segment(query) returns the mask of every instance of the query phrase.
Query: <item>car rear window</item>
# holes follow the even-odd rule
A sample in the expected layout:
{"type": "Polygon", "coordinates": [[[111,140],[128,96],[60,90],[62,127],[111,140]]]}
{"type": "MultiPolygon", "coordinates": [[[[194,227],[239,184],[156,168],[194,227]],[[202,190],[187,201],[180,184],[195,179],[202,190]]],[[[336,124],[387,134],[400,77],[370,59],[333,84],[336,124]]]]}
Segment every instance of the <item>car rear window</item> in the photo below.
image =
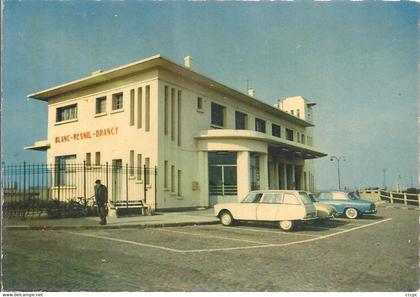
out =
{"type": "Polygon", "coordinates": [[[311,204],[312,202],[312,201],[306,192],[299,192],[299,195],[302,200],[304,204],[311,204]]]}
{"type": "Polygon", "coordinates": [[[286,193],[283,196],[283,204],[288,204],[299,205],[301,204],[299,200],[298,201],[297,197],[292,194],[286,193]]]}

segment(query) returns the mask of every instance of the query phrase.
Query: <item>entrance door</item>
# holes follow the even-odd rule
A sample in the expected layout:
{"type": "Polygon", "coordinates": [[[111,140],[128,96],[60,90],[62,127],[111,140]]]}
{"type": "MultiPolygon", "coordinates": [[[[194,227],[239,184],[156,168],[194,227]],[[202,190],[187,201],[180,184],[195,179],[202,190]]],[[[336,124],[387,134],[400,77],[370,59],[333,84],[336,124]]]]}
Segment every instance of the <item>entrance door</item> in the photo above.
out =
{"type": "Polygon", "coordinates": [[[121,195],[122,187],[122,159],[116,159],[112,160],[112,201],[117,201],[122,199],[121,195]]]}
{"type": "Polygon", "coordinates": [[[222,203],[237,202],[237,168],[236,161],[237,157],[236,152],[208,152],[209,176],[209,206],[212,207],[218,203],[222,203]]]}

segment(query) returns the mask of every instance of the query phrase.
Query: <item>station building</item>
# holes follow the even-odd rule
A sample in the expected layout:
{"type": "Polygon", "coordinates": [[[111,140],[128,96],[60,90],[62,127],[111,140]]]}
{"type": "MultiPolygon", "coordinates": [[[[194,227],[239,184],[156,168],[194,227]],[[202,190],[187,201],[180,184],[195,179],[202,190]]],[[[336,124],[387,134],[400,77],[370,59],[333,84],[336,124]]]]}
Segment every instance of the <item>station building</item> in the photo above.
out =
{"type": "MultiPolygon", "coordinates": [[[[151,208],[168,209],[198,207],[210,207],[217,203],[239,201],[252,189],[296,189],[314,191],[314,159],[327,155],[314,147],[313,132],[313,103],[300,96],[286,98],[273,106],[256,99],[252,88],[246,94],[193,71],[191,57],[184,58],[184,65],[178,64],[160,55],[156,55],[130,64],[106,71],[96,71],[84,78],[28,95],[28,97],[48,102],[48,139],[37,141],[26,149],[47,150],[47,163],[84,163],[94,167],[108,162],[115,168],[127,165],[131,168],[157,168],[156,184],[147,181],[140,171],[130,170],[130,182],[141,185],[145,182],[153,194],[148,196],[147,203],[151,208]]],[[[112,180],[108,186],[112,201],[124,195],[124,188],[119,180],[112,180]]],[[[129,199],[142,199],[142,191],[131,192],[129,199]]]]}

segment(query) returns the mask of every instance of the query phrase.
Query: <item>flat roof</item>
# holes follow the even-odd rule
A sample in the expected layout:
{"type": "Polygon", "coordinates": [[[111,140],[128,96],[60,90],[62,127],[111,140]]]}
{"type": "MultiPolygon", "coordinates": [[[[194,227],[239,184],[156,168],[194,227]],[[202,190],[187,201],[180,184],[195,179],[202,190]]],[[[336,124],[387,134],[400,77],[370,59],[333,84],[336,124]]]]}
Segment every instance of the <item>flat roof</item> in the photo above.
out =
{"type": "Polygon", "coordinates": [[[38,100],[47,101],[51,98],[56,96],[106,82],[110,80],[136,73],[153,68],[162,68],[184,77],[188,78],[201,84],[209,88],[212,88],[227,95],[235,98],[267,112],[284,118],[300,126],[309,127],[315,126],[313,124],[304,120],[294,116],[271,105],[225,85],[199,73],[189,68],[174,62],[159,54],[135,62],[105,71],[97,71],[86,77],[63,84],[34,93],[28,95],[28,98],[32,98],[38,100]]]}

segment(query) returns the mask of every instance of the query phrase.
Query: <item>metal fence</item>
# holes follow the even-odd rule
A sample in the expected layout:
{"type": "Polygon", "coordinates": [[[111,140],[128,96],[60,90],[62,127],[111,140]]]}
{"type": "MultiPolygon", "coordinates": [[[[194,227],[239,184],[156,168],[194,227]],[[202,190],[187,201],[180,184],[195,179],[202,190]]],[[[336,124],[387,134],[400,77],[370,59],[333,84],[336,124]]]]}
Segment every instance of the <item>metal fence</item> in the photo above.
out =
{"type": "Polygon", "coordinates": [[[14,212],[22,217],[22,211],[29,209],[28,211],[40,211],[53,205],[67,208],[69,203],[75,205],[79,204],[85,207],[93,203],[95,181],[99,179],[108,189],[108,199],[111,204],[128,204],[133,201],[142,201],[143,205],[147,204],[155,208],[154,199],[147,200],[156,196],[156,181],[157,169],[153,168],[128,166],[128,164],[122,165],[111,165],[107,163],[102,165],[72,164],[29,164],[25,163],[14,165],[2,165],[3,209],[5,213],[14,212]]]}

